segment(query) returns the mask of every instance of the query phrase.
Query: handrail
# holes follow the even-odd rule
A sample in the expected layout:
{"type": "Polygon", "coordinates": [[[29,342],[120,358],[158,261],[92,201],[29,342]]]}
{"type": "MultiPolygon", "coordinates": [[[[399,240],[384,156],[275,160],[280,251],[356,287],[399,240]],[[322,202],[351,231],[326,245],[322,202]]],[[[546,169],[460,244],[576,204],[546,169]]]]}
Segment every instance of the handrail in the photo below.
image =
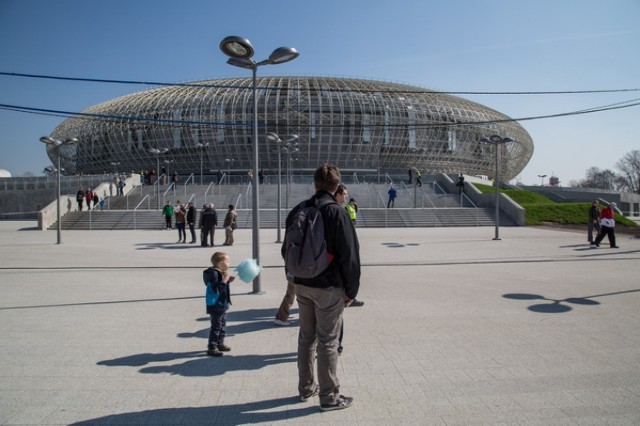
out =
{"type": "MultiPolygon", "coordinates": [[[[194,193],[192,193],[190,197],[187,201],[187,204],[193,200],[194,199],[196,199],[196,194],[194,193]]],[[[196,204],[196,202],[193,203],[196,204]]]]}
{"type": "Polygon", "coordinates": [[[151,200],[149,194],[146,194],[143,198],[133,210],[133,229],[136,230],[137,228],[136,220],[136,216],[137,210],[144,201],[147,200],[148,204],[148,205],[147,209],[150,210],[150,204],[151,200]]]}
{"type": "Polygon", "coordinates": [[[240,205],[242,194],[243,193],[239,193],[237,198],[236,199],[235,208],[238,209],[240,205]]]}
{"type": "Polygon", "coordinates": [[[166,203],[166,195],[169,191],[173,189],[174,195],[175,198],[175,184],[173,181],[165,191],[163,194],[163,205],[167,204],[166,203]]]}
{"type": "Polygon", "coordinates": [[[184,186],[185,198],[187,195],[187,186],[189,181],[193,179],[193,183],[194,182],[192,185],[195,185],[195,181],[194,175],[192,172],[187,179],[184,184],[184,186]]]}
{"type": "MultiPolygon", "coordinates": [[[[385,228],[388,227],[388,208],[385,208],[385,228]]],[[[384,199],[380,193],[379,192],[377,193],[380,200],[381,201],[383,206],[386,207],[386,206],[384,203],[384,199]]]]}
{"type": "Polygon", "coordinates": [[[393,181],[391,177],[387,171],[385,174],[385,185],[387,182],[387,178],[389,182],[389,184],[393,184],[393,181]]]}
{"type": "MultiPolygon", "coordinates": [[[[420,193],[422,195],[423,199],[422,201],[423,201],[422,207],[424,208],[424,198],[426,198],[430,204],[431,204],[432,208],[436,208],[435,204],[433,202],[430,197],[421,190],[420,193]]],[[[417,188],[416,189],[417,191],[417,188]]]]}
{"type": "Polygon", "coordinates": [[[372,203],[372,192],[370,186],[371,185],[367,185],[365,186],[369,194],[369,207],[371,207],[372,203]]]}
{"type": "Polygon", "coordinates": [[[142,195],[142,185],[141,185],[137,187],[136,187],[128,192],[127,193],[125,197],[126,203],[126,210],[129,210],[129,195],[133,194],[137,189],[140,189],[140,195],[142,195]]]}
{"type": "Polygon", "coordinates": [[[206,205],[207,200],[206,198],[209,190],[214,184],[213,180],[207,187],[204,193],[204,202],[206,205]]]}

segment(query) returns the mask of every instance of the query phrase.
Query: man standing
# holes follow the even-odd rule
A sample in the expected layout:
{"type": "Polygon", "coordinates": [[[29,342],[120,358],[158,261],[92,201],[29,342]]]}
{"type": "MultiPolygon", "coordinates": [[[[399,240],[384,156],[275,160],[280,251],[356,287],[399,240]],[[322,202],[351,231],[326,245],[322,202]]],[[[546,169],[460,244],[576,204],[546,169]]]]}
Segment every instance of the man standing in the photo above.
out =
{"type": "MultiPolygon", "coordinates": [[[[305,401],[319,393],[321,411],[337,410],[351,407],[354,398],[339,395],[340,385],[337,377],[338,349],[338,340],[344,307],[356,297],[359,289],[360,273],[359,245],[354,227],[345,209],[335,203],[330,203],[321,208],[327,249],[332,258],[327,269],[314,278],[293,278],[299,309],[300,327],[298,339],[298,363],[299,381],[298,388],[300,401],[305,401]],[[314,359],[317,353],[317,386],[314,377],[314,359]]],[[[307,203],[326,201],[335,201],[334,194],[340,181],[340,172],[336,166],[324,164],[314,172],[314,182],[316,193],[307,203]]],[[[291,211],[287,217],[286,228],[290,225],[297,211],[306,204],[302,203],[291,211]]],[[[285,248],[283,244],[283,256],[285,248]]]]}
{"type": "Polygon", "coordinates": [[[193,202],[189,200],[186,218],[187,223],[189,227],[191,238],[190,244],[194,244],[196,241],[195,224],[196,216],[197,212],[193,202]]]}
{"type": "Polygon", "coordinates": [[[217,214],[213,207],[213,204],[206,204],[204,209],[201,213],[200,217],[199,226],[201,230],[201,245],[207,248],[209,237],[211,242],[210,246],[213,247],[214,245],[214,239],[215,227],[217,224],[217,214]]]}
{"type": "Polygon", "coordinates": [[[589,210],[588,217],[589,215],[588,222],[588,242],[591,243],[594,241],[593,234],[594,228],[596,232],[596,236],[600,233],[600,228],[599,221],[600,211],[598,207],[599,203],[598,200],[594,200],[589,210]]]}

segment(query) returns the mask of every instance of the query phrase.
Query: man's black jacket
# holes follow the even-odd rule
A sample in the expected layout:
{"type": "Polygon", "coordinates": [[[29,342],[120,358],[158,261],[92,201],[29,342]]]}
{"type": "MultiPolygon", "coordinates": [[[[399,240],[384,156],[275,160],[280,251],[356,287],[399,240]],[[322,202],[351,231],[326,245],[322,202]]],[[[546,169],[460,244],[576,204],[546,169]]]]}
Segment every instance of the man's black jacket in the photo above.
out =
{"type": "Polygon", "coordinates": [[[200,218],[199,227],[208,230],[213,229],[217,224],[217,214],[215,210],[211,208],[207,208],[201,212],[200,218]]]}
{"type": "MultiPolygon", "coordinates": [[[[335,202],[335,198],[330,192],[320,190],[311,199],[296,206],[288,215],[286,221],[286,229],[290,225],[296,211],[309,201],[322,200],[330,200],[334,202],[325,206],[321,210],[324,223],[325,237],[327,244],[327,249],[334,257],[328,268],[317,277],[306,279],[294,277],[294,283],[316,288],[343,287],[347,296],[351,299],[356,298],[360,283],[360,268],[359,245],[354,225],[349,218],[346,210],[335,202]]],[[[281,251],[284,258],[284,244],[281,251]]]]}

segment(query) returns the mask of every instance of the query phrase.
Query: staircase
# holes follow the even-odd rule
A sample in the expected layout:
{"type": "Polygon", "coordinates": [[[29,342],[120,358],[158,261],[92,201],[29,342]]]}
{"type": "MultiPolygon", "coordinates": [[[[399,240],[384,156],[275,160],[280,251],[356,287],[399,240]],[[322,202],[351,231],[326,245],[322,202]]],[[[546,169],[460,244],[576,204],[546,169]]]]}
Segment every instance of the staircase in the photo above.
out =
{"type": "MultiPolygon", "coordinates": [[[[252,206],[251,187],[243,184],[208,187],[197,185],[158,188],[151,186],[137,187],[125,196],[107,198],[103,211],[97,208],[91,211],[71,212],[64,215],[61,220],[61,228],[67,230],[156,230],[165,228],[165,221],[160,211],[166,202],[174,203],[178,200],[184,202],[193,201],[198,210],[204,203],[214,203],[218,216],[218,227],[221,227],[229,204],[238,205],[238,229],[252,229],[252,206]]],[[[347,186],[351,197],[355,198],[359,206],[357,227],[423,227],[494,226],[494,208],[475,208],[455,194],[438,194],[432,185],[426,183],[420,188],[399,188],[394,208],[386,208],[388,185],[368,184],[355,184],[347,186]]],[[[268,229],[277,227],[277,185],[260,185],[260,228],[268,229]]],[[[314,193],[310,184],[293,184],[289,189],[288,208],[285,207],[286,185],[281,185],[281,220],[283,224],[289,210],[314,193]]],[[[500,225],[513,226],[513,221],[501,213],[500,225]]],[[[49,229],[57,229],[55,222],[49,229]]]]}

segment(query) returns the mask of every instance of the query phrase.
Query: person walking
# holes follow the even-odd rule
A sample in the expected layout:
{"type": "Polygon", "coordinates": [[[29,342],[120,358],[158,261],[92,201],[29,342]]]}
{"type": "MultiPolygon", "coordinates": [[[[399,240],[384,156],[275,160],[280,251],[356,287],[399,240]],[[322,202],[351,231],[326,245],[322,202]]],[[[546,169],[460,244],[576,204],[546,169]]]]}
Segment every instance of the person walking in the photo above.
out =
{"type": "Polygon", "coordinates": [[[617,209],[617,204],[613,202],[603,208],[600,213],[600,225],[601,229],[600,232],[595,240],[592,244],[599,248],[600,242],[604,239],[605,235],[608,237],[610,248],[620,248],[616,245],[615,230],[615,213],[614,209],[617,209]]]}
{"type": "Polygon", "coordinates": [[[85,194],[81,187],[77,192],[76,199],[78,207],[78,211],[82,211],[85,194]]]}
{"type": "Polygon", "coordinates": [[[600,217],[599,202],[598,200],[594,200],[588,212],[588,242],[592,243],[594,239],[593,234],[594,228],[595,230],[596,238],[600,232],[599,217],[600,217]]]}
{"type": "Polygon", "coordinates": [[[201,246],[205,247],[209,246],[214,247],[214,241],[215,227],[217,224],[217,213],[214,208],[214,204],[208,203],[210,204],[206,204],[200,216],[199,227],[201,230],[201,246]],[[210,239],[210,246],[208,243],[210,239]]]}
{"type": "Polygon", "coordinates": [[[189,244],[193,244],[196,242],[195,223],[197,212],[193,202],[189,200],[188,205],[186,219],[187,224],[188,224],[191,237],[189,244]]]}
{"type": "Polygon", "coordinates": [[[387,208],[393,208],[395,199],[397,196],[397,192],[395,188],[393,186],[391,183],[390,188],[388,191],[388,199],[387,208]]]}
{"type": "Polygon", "coordinates": [[[225,230],[225,241],[224,245],[229,246],[233,245],[234,241],[234,237],[233,233],[237,226],[237,212],[236,212],[233,204],[228,205],[228,211],[223,222],[223,226],[225,230]]]}
{"type": "MultiPolygon", "coordinates": [[[[352,405],[354,399],[340,394],[340,384],[337,376],[338,352],[338,340],[344,307],[356,297],[360,286],[360,268],[359,245],[355,229],[346,211],[336,203],[330,203],[321,208],[327,251],[334,256],[326,270],[314,278],[306,278],[293,277],[300,313],[300,328],[298,338],[298,384],[299,400],[306,401],[319,393],[320,410],[325,411],[345,409],[352,405]],[[317,354],[317,385],[314,373],[317,354]]],[[[338,167],[324,163],[314,172],[315,194],[307,203],[335,201],[334,195],[340,182],[340,173],[338,167]]],[[[306,204],[302,203],[289,213],[286,222],[286,229],[290,226],[297,211],[306,204]]],[[[281,250],[284,257],[285,245],[281,250]]]]}
{"type": "Polygon", "coordinates": [[[89,187],[85,193],[85,197],[87,210],[91,210],[92,206],[93,197],[93,193],[91,189],[89,187]]]}

